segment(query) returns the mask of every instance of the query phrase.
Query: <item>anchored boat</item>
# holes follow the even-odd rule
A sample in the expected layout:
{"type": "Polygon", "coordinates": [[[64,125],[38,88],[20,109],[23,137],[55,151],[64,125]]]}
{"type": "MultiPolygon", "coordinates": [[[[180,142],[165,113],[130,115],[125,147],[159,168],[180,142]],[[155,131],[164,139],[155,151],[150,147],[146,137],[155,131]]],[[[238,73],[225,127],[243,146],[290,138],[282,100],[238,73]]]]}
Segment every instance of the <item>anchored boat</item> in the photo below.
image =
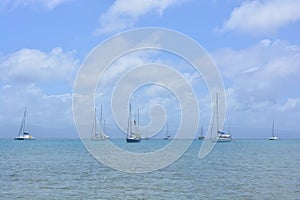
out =
{"type": "Polygon", "coordinates": [[[25,132],[26,117],[27,113],[27,109],[26,107],[24,113],[23,117],[19,131],[19,132],[18,136],[13,139],[18,140],[33,140],[36,139],[27,132],[25,132]]]}

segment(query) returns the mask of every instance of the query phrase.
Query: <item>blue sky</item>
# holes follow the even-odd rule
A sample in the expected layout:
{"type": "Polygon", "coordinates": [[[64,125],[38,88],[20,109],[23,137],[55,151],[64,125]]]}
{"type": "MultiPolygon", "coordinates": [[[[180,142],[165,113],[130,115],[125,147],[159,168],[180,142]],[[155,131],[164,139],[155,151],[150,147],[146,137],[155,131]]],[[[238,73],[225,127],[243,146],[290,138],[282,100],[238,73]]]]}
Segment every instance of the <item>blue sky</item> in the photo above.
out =
{"type": "MultiPolygon", "coordinates": [[[[300,118],[300,61],[300,0],[256,0],[252,1],[232,0],[209,0],[205,1],[191,0],[159,0],[148,1],[138,0],[118,1],[48,0],[5,0],[0,3],[0,128],[0,137],[13,137],[17,134],[24,108],[29,107],[28,128],[37,137],[77,137],[72,116],[72,90],[76,74],[88,53],[97,45],[114,34],[133,28],[152,27],[169,28],[183,33],[192,38],[205,48],[220,70],[226,90],[227,114],[225,125],[230,121],[233,136],[237,138],[268,138],[273,118],[279,138],[300,138],[298,122],[300,118]]],[[[126,71],[119,69],[130,64],[140,64],[150,60],[172,65],[177,62],[176,69],[185,74],[194,87],[200,102],[203,106],[202,113],[204,119],[198,125],[206,127],[210,117],[210,106],[203,81],[188,68],[186,63],[182,63],[169,55],[159,55],[151,53],[137,53],[118,61],[110,73],[116,78],[126,71]]],[[[173,113],[167,120],[169,124],[169,131],[173,133],[178,125],[178,116],[172,109],[177,102],[168,91],[149,85],[136,93],[134,101],[141,109],[142,124],[148,123],[147,112],[149,104],[163,102],[167,113],[173,113]]],[[[115,137],[121,137],[109,112],[109,99],[103,98],[103,93],[110,92],[113,87],[111,81],[98,91],[97,105],[104,104],[104,112],[106,116],[107,128],[115,137]]]]}

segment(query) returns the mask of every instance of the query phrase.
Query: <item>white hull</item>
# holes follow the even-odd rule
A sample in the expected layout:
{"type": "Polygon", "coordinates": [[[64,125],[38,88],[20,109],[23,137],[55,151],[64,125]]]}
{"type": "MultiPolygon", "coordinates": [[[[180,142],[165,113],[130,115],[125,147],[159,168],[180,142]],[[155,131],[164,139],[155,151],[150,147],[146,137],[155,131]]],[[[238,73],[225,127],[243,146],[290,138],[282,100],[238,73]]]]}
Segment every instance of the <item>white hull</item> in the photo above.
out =
{"type": "Polygon", "coordinates": [[[274,136],[270,137],[269,136],[269,140],[278,140],[278,137],[274,136]]]}
{"type": "Polygon", "coordinates": [[[29,135],[29,133],[25,131],[25,127],[26,117],[27,109],[25,108],[23,119],[21,123],[21,125],[19,131],[19,135],[13,139],[18,140],[35,140],[35,138],[33,136],[29,135]]]}
{"type": "Polygon", "coordinates": [[[109,136],[105,135],[97,135],[92,139],[95,140],[108,140],[111,138],[109,136]]]}
{"type": "Polygon", "coordinates": [[[230,138],[218,138],[217,142],[232,142],[232,139],[230,138]]]}
{"type": "Polygon", "coordinates": [[[35,138],[29,135],[25,135],[23,136],[19,136],[13,139],[18,140],[35,140],[35,138]]]}
{"type": "MultiPolygon", "coordinates": [[[[218,131],[217,132],[217,137],[213,136],[213,140],[211,141],[220,143],[223,142],[231,142],[232,140],[232,138],[230,134],[226,133],[223,131],[219,130],[218,115],[218,92],[216,95],[216,104],[214,110],[214,114],[216,114],[216,116],[217,117],[213,116],[213,121],[216,117],[217,124],[216,122],[216,127],[218,131]]],[[[213,128],[211,128],[211,135],[213,135],[212,132],[213,132],[213,128]]]]}
{"type": "Polygon", "coordinates": [[[97,119],[96,114],[97,116],[97,111],[95,107],[94,118],[94,119],[92,131],[92,135],[91,139],[94,140],[99,140],[97,141],[104,140],[109,140],[110,138],[109,136],[104,134],[104,130],[103,130],[105,126],[105,119],[103,122],[102,115],[102,104],[101,107],[101,111],[100,124],[100,128],[98,132],[97,127],[97,119]]]}
{"type": "Polygon", "coordinates": [[[213,142],[224,143],[228,142],[232,142],[232,138],[230,137],[231,138],[226,138],[218,137],[215,139],[210,140],[213,142]]]}
{"type": "Polygon", "coordinates": [[[278,140],[278,136],[277,138],[274,134],[274,121],[273,119],[272,130],[272,136],[268,138],[270,139],[268,140],[278,140]]]}
{"type": "Polygon", "coordinates": [[[223,133],[225,132],[218,131],[219,135],[218,133],[217,140],[217,142],[231,142],[232,140],[231,135],[229,134],[223,133]]]}

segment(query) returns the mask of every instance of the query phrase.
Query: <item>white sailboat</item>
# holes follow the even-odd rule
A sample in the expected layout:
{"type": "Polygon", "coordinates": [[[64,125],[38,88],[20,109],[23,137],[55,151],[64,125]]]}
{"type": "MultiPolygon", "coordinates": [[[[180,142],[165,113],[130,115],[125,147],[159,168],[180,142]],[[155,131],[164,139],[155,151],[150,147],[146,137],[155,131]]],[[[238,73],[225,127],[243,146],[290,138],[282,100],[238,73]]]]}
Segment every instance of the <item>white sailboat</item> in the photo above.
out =
{"type": "MultiPolygon", "coordinates": [[[[138,126],[139,124],[137,124],[135,119],[132,119],[131,110],[131,103],[129,106],[129,114],[128,123],[127,134],[126,141],[129,143],[136,143],[141,141],[141,134],[139,132],[139,126],[138,126]]],[[[138,112],[138,120],[139,118],[139,110],[138,112]]],[[[139,119],[138,122],[139,123],[139,119]]]]}
{"type": "MultiPolygon", "coordinates": [[[[221,130],[219,130],[218,112],[218,92],[216,95],[216,101],[215,110],[214,112],[216,113],[217,129],[217,136],[215,140],[218,142],[231,142],[232,140],[232,138],[230,134],[225,132],[221,130]]],[[[212,132],[212,127],[211,130],[212,132]]]]}
{"type": "Polygon", "coordinates": [[[92,131],[92,139],[95,140],[108,140],[109,138],[109,136],[104,134],[105,121],[105,119],[103,122],[102,117],[102,106],[101,104],[100,121],[100,128],[98,133],[97,126],[97,119],[96,114],[97,116],[97,111],[95,107],[94,120],[92,131]],[[101,123],[103,123],[104,121],[104,124],[101,123]]]}
{"type": "Polygon", "coordinates": [[[23,117],[19,131],[19,132],[18,136],[13,139],[18,140],[33,140],[36,139],[27,132],[25,132],[26,117],[27,113],[27,109],[26,107],[24,113],[23,117]]]}
{"type": "Polygon", "coordinates": [[[277,138],[274,134],[274,121],[273,119],[272,130],[272,136],[268,138],[270,139],[268,140],[278,140],[278,136],[277,138]]]}
{"type": "Polygon", "coordinates": [[[168,123],[166,126],[166,131],[165,135],[164,140],[168,140],[172,138],[170,137],[172,136],[168,135],[168,123]]]}

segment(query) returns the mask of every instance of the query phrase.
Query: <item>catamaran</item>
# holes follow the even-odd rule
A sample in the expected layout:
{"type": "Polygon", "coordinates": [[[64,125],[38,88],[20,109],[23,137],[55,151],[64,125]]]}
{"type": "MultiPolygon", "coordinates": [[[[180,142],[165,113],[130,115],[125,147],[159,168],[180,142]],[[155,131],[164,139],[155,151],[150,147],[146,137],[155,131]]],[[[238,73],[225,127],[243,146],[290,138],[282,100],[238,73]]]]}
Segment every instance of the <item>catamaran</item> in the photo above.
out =
{"type": "Polygon", "coordinates": [[[27,109],[26,107],[24,113],[23,117],[19,131],[19,132],[18,136],[13,139],[18,140],[33,140],[36,139],[27,132],[25,132],[26,117],[27,113],[27,109]]]}
{"type": "Polygon", "coordinates": [[[231,135],[226,133],[222,131],[218,131],[218,135],[217,142],[231,142],[232,140],[231,135]]]}
{"type": "Polygon", "coordinates": [[[231,142],[232,140],[231,135],[229,133],[225,133],[224,131],[219,130],[218,112],[218,92],[216,95],[216,106],[215,104],[216,109],[213,111],[216,113],[217,129],[217,134],[218,132],[216,139],[217,142],[231,142]]]}
{"type": "Polygon", "coordinates": [[[272,136],[268,138],[270,139],[268,140],[278,140],[278,136],[277,138],[274,134],[274,121],[273,119],[272,130],[272,136]]]}
{"type": "MultiPolygon", "coordinates": [[[[129,113],[128,124],[126,140],[129,143],[136,143],[141,141],[141,134],[137,132],[139,132],[139,119],[137,124],[135,119],[132,119],[131,110],[131,103],[129,106],[129,113]]],[[[139,117],[139,112],[138,114],[138,119],[139,117]]]]}
{"type": "Polygon", "coordinates": [[[101,127],[98,133],[97,126],[97,119],[96,114],[97,116],[97,111],[95,107],[94,120],[92,131],[92,139],[95,140],[108,140],[109,138],[109,136],[104,134],[105,120],[103,122],[102,117],[102,106],[101,104],[100,121],[100,127],[101,127]]]}

